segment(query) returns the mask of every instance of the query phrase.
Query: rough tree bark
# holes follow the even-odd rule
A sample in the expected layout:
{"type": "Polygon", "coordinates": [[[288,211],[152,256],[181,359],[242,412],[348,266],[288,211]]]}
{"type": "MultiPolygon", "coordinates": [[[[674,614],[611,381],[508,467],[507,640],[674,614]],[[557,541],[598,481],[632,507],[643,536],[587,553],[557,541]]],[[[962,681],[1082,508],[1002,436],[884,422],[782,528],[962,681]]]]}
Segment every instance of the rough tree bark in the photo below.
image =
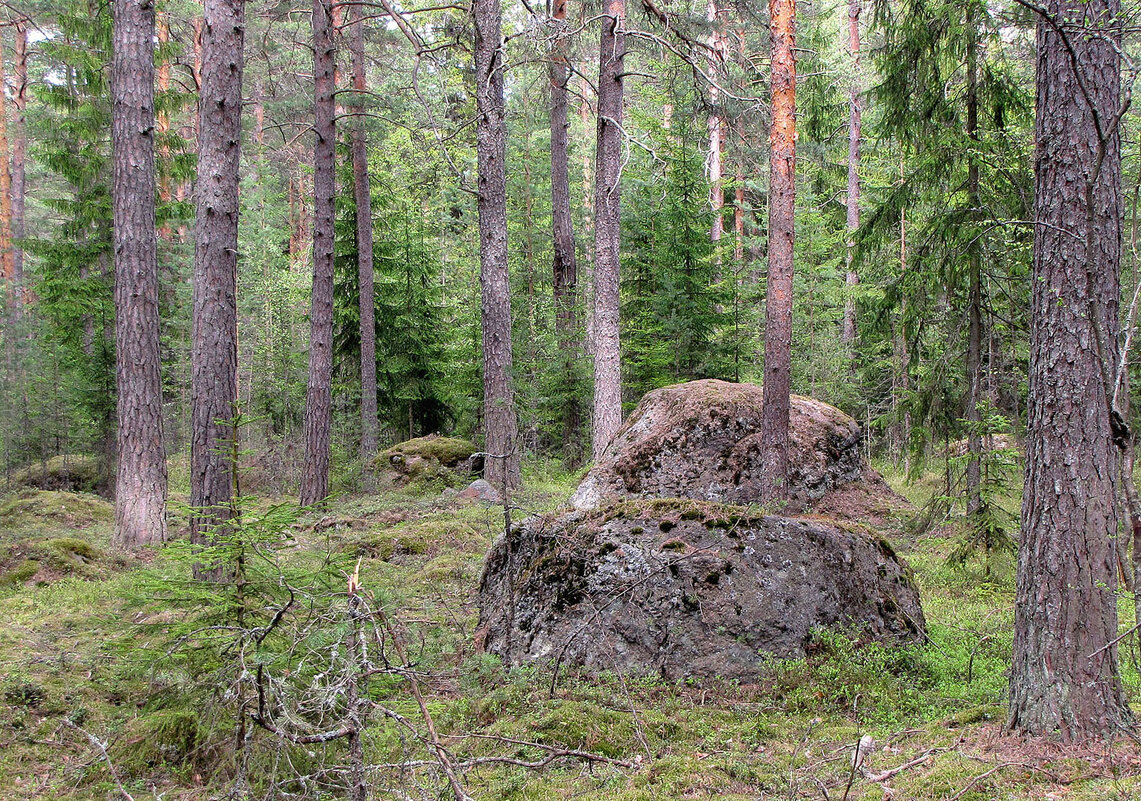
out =
{"type": "Polygon", "coordinates": [[[237,280],[243,53],[245,27],[244,0],[204,0],[204,13],[202,86],[199,103],[192,336],[191,349],[191,542],[204,542],[229,520],[234,476],[232,459],[237,431],[231,421],[237,414],[237,280]]]}
{"type": "Polygon", "coordinates": [[[606,0],[604,16],[601,23],[596,160],[594,297],[594,363],[593,456],[598,459],[614,437],[622,422],[622,406],[619,339],[620,199],[625,39],[625,0],[606,0]]]}
{"type": "Polygon", "coordinates": [[[563,454],[569,465],[577,466],[582,460],[581,423],[576,365],[577,353],[577,261],[571,209],[568,157],[568,83],[570,76],[568,57],[569,40],[566,34],[567,0],[554,0],[552,14],[555,26],[555,36],[549,69],[551,96],[550,126],[553,257],[553,284],[556,318],[556,329],[562,374],[563,412],[563,454]]]}
{"type": "Polygon", "coordinates": [[[115,498],[116,524],[113,543],[128,548],[166,540],[165,502],[167,477],[163,437],[163,412],[160,367],[160,326],[158,300],[157,247],[155,225],[154,61],[155,11],[151,0],[121,0],[113,4],[112,115],[112,209],[113,213],[114,299],[116,314],[116,370],[118,433],[118,466],[115,498]]]}
{"type": "MultiPolygon", "coordinates": [[[[10,157],[10,145],[8,133],[8,109],[6,69],[3,47],[0,45],[0,87],[5,91],[0,91],[0,265],[6,284],[10,287],[14,286],[16,275],[12,236],[12,203],[10,157]]],[[[9,299],[11,303],[15,304],[16,292],[10,292],[9,299]]]]}
{"type": "MultiPolygon", "coordinates": [[[[708,174],[710,182],[710,204],[713,214],[710,237],[715,249],[714,254],[717,275],[719,279],[721,264],[720,243],[724,229],[723,213],[724,203],[724,190],[722,186],[724,138],[724,119],[718,107],[719,93],[716,85],[709,88],[710,113],[707,122],[709,140],[708,163],[708,174]]],[[[716,0],[709,0],[707,7],[707,19],[711,27],[709,65],[711,75],[719,76],[723,70],[724,60],[724,44],[720,28],[719,11],[716,0]]]]}
{"type": "Polygon", "coordinates": [[[22,18],[15,22],[15,81],[13,101],[15,106],[14,131],[12,146],[11,190],[12,196],[12,234],[14,238],[14,277],[17,287],[22,287],[23,269],[23,253],[21,242],[25,235],[26,160],[27,148],[26,119],[28,76],[27,39],[28,19],[22,18]]]}
{"type": "Polygon", "coordinates": [[[1116,486],[1118,475],[1111,411],[1112,381],[1118,357],[1119,275],[1121,249],[1121,161],[1118,120],[1120,85],[1120,25],[1118,0],[1048,0],[1037,27],[1037,86],[1034,241],[1029,403],[1025,481],[1018,563],[1009,728],[1034,735],[1058,733],[1066,740],[1082,740],[1106,734],[1131,720],[1118,674],[1115,538],[1117,534],[1116,486]],[[1087,36],[1085,30],[1098,29],[1099,37],[1087,36]]]}
{"type": "MultiPolygon", "coordinates": [[[[967,514],[972,517],[981,507],[981,464],[982,450],[981,413],[979,406],[982,401],[982,338],[981,258],[979,238],[977,234],[972,237],[968,247],[968,349],[966,360],[968,391],[966,418],[968,425],[968,459],[966,469],[967,514]]],[[[979,141],[978,126],[978,33],[974,18],[974,5],[967,10],[966,29],[968,38],[967,49],[967,113],[966,130],[972,148],[968,158],[968,202],[970,219],[977,222],[980,210],[980,183],[978,157],[976,150],[979,141]]]]}
{"type": "Polygon", "coordinates": [[[310,346],[307,393],[304,420],[305,442],[305,460],[301,480],[300,501],[303,506],[321,503],[329,494],[332,359],[335,165],[335,126],[334,81],[335,49],[330,0],[313,0],[312,29],[314,49],[314,127],[315,135],[313,180],[314,198],[313,221],[313,279],[310,313],[310,346]]]}
{"type": "MultiPolygon", "coordinates": [[[[860,78],[860,40],[859,19],[861,12],[861,0],[848,0],[848,33],[852,72],[851,85],[849,89],[849,144],[846,207],[847,238],[845,259],[846,263],[846,291],[842,328],[842,342],[848,346],[850,359],[850,349],[856,338],[857,327],[856,308],[854,292],[859,280],[858,274],[853,264],[855,231],[859,228],[860,181],[859,177],[862,104],[860,78]]],[[[854,359],[850,366],[856,367],[854,359]]]]}
{"type": "MultiPolygon", "coordinates": [[[[358,253],[359,301],[361,348],[361,461],[367,487],[371,488],[373,481],[372,461],[378,451],[378,428],[373,243],[370,176],[369,175],[365,118],[361,116],[353,127],[351,148],[357,221],[356,238],[358,253]]],[[[358,5],[353,8],[351,32],[352,68],[355,106],[360,110],[367,90],[364,54],[364,6],[358,5]]]]}
{"type": "Polygon", "coordinates": [[[517,488],[521,484],[518,440],[512,381],[512,331],[507,244],[506,188],[505,166],[506,132],[500,1],[496,0],[474,0],[472,7],[477,114],[478,208],[480,236],[480,263],[485,449],[487,453],[485,475],[495,487],[517,488]]]}
{"type": "Polygon", "coordinates": [[[770,147],[771,151],[768,256],[769,269],[766,298],[766,329],[762,411],[762,438],[761,457],[764,468],[761,493],[765,501],[785,498],[787,493],[790,401],[790,380],[795,192],[795,148],[796,144],[795,101],[796,66],[795,45],[796,11],[795,0],[770,0],[772,52],[772,101],[770,147]]]}

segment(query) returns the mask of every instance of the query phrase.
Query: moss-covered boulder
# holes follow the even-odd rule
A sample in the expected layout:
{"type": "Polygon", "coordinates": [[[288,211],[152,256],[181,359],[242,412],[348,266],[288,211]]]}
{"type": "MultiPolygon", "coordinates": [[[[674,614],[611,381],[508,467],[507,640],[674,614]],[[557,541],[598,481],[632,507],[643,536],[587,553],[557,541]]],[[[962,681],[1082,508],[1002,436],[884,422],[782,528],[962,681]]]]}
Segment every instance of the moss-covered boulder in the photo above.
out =
{"type": "Polygon", "coordinates": [[[105,577],[111,565],[103,549],[84,539],[77,537],[54,537],[42,539],[30,538],[19,540],[7,546],[4,553],[0,558],[0,587],[24,584],[42,584],[67,576],[77,576],[82,578],[93,579],[105,577]]]}
{"type": "Polygon", "coordinates": [[[13,471],[7,475],[6,482],[11,489],[35,488],[45,490],[60,490],[80,492],[93,492],[97,487],[100,479],[98,460],[91,456],[70,454],[52,457],[45,462],[37,462],[13,471]]]}
{"type": "Polygon", "coordinates": [[[429,484],[440,483],[450,486],[469,483],[472,476],[482,472],[482,457],[478,455],[474,443],[463,439],[433,435],[403,441],[378,455],[375,465],[380,475],[390,486],[401,487],[419,483],[429,484]]]}
{"type": "Polygon", "coordinates": [[[485,649],[514,665],[536,662],[580,666],[593,671],[619,670],[677,679],[693,676],[756,679],[769,656],[802,657],[816,629],[836,627],[888,644],[914,642],[924,635],[924,616],[910,570],[889,545],[870,529],[821,518],[789,518],[756,515],[746,508],[684,499],[615,502],[600,509],[529,518],[493,545],[481,577],[479,639],[485,649]]]}
{"type": "Polygon", "coordinates": [[[92,494],[57,491],[26,490],[0,504],[0,532],[11,532],[29,529],[39,530],[47,527],[77,529],[84,529],[112,521],[114,514],[113,506],[105,500],[92,494]]]}
{"type": "MultiPolygon", "coordinates": [[[[629,497],[676,497],[745,505],[760,502],[762,388],[752,385],[713,380],[702,380],[666,387],[647,393],[574,494],[571,504],[580,509],[596,508],[612,500],[629,497]]],[[[812,505],[845,484],[863,480],[868,469],[861,452],[862,432],[854,419],[835,407],[810,397],[792,396],[790,418],[790,493],[799,506],[812,505]]]]}

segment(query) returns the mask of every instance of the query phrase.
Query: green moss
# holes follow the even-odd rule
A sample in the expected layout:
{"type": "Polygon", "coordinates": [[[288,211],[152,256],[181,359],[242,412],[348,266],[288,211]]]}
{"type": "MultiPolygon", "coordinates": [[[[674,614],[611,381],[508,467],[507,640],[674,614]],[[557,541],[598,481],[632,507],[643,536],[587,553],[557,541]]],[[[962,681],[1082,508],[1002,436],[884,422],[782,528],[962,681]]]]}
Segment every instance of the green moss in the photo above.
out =
{"type": "Polygon", "coordinates": [[[476,451],[475,445],[470,441],[457,438],[430,435],[401,442],[381,454],[379,458],[382,464],[387,464],[393,455],[414,456],[434,460],[442,465],[453,466],[459,462],[472,456],[476,451]]]}
{"type": "Polygon", "coordinates": [[[11,568],[0,572],[0,585],[4,585],[11,586],[25,583],[33,577],[40,569],[40,562],[36,559],[29,558],[21,561],[11,568]]]}
{"type": "Polygon", "coordinates": [[[591,701],[559,700],[531,725],[536,741],[551,745],[590,750],[617,759],[639,748],[633,722],[629,714],[605,707],[591,701]]]}
{"type": "Polygon", "coordinates": [[[144,775],[157,766],[185,766],[192,763],[203,738],[198,716],[194,711],[186,709],[163,709],[139,717],[129,723],[123,739],[111,752],[117,764],[130,774],[144,775]]]}
{"type": "Polygon", "coordinates": [[[371,533],[365,537],[353,540],[342,546],[342,550],[357,555],[388,561],[396,556],[409,555],[420,555],[428,552],[432,542],[418,531],[398,530],[390,529],[371,533]]]}
{"type": "Polygon", "coordinates": [[[47,556],[49,566],[62,572],[73,572],[83,575],[88,575],[90,566],[101,559],[103,555],[100,550],[88,542],[74,537],[53,538],[43,543],[42,547],[47,556]]]}
{"type": "Polygon", "coordinates": [[[89,494],[43,490],[22,491],[17,497],[0,506],[0,529],[15,531],[42,527],[47,524],[72,528],[86,528],[103,523],[109,523],[113,518],[113,506],[102,498],[89,494]]]}
{"type": "Polygon", "coordinates": [[[94,457],[73,454],[53,457],[45,462],[38,462],[12,472],[8,477],[8,481],[13,486],[20,488],[35,488],[51,490],[63,489],[84,492],[91,492],[96,488],[99,478],[98,461],[94,457]]]}

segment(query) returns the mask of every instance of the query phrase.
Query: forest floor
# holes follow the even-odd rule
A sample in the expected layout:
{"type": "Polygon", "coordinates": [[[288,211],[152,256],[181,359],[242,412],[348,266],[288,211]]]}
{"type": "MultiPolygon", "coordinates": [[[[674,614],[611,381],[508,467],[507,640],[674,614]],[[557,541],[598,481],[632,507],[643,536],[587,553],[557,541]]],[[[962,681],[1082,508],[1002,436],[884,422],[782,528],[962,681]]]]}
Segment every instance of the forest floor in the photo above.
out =
{"type": "MultiPolygon", "coordinates": [[[[344,607],[344,581],[360,560],[360,584],[377,598],[409,646],[411,667],[375,677],[368,693],[391,714],[374,716],[363,740],[375,798],[445,798],[450,794],[426,741],[429,716],[467,791],[475,799],[941,799],[945,801],[993,799],[1141,799],[1141,747],[1129,739],[1091,749],[1014,738],[1003,734],[1013,615],[1013,566],[1009,555],[952,568],[946,561],[959,536],[950,525],[916,537],[901,522],[890,536],[917,573],[929,629],[929,642],[912,648],[855,647],[843,636],[825,636],[804,660],[775,661],[757,684],[712,681],[674,683],[613,675],[592,678],[569,671],[509,670],[475,650],[476,595],[483,555],[503,524],[502,509],[440,496],[437,487],[428,494],[400,492],[341,498],[322,513],[301,518],[277,550],[284,560],[335,576],[329,596],[344,607]],[[874,741],[859,772],[851,768],[855,745],[866,735],[874,741]],[[559,755],[539,770],[503,761],[540,762],[559,755]],[[410,694],[409,675],[424,698],[422,709],[410,694]]],[[[204,686],[186,675],[193,658],[172,656],[188,641],[178,618],[190,607],[167,588],[190,586],[187,552],[165,547],[134,559],[109,553],[110,506],[91,495],[27,491],[0,499],[0,794],[4,799],[223,798],[234,788],[234,700],[222,685],[204,686]]],[[[334,742],[286,749],[267,732],[249,730],[249,778],[258,798],[276,781],[279,798],[348,797],[290,777],[331,777],[329,763],[343,764],[345,749],[334,742]]],[[[531,470],[517,504],[530,512],[554,508],[569,495],[576,478],[554,470],[531,470]]],[[[888,477],[918,508],[941,490],[940,470],[910,484],[888,477]]],[[[1128,694],[1141,701],[1141,680],[1130,648],[1122,648],[1128,694]]],[[[335,650],[343,630],[305,648],[335,650]]],[[[1122,630],[1132,624],[1131,599],[1122,598],[1122,630]]],[[[221,648],[214,669],[231,657],[221,648]]]]}

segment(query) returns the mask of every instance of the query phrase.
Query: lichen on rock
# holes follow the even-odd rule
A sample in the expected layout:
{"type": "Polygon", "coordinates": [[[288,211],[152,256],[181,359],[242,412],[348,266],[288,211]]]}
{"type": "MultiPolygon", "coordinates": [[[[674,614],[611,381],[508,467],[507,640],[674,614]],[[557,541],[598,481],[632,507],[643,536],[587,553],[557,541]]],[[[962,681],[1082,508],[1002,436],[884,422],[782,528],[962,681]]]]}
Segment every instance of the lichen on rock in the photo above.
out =
{"type": "Polygon", "coordinates": [[[883,541],[858,527],[822,520],[753,515],[745,508],[686,500],[676,504],[661,500],[649,503],[623,502],[597,510],[529,518],[496,543],[487,559],[480,587],[481,614],[479,634],[485,648],[511,664],[542,662],[581,666],[596,671],[616,669],[677,679],[690,676],[757,677],[767,656],[802,657],[815,629],[830,627],[853,629],[869,639],[892,643],[914,642],[924,634],[924,618],[910,570],[883,541]]]}
{"type": "MultiPolygon", "coordinates": [[[[596,508],[610,499],[625,497],[683,497],[737,504],[760,502],[762,388],[711,379],[664,387],[647,393],[571,498],[572,506],[582,509],[596,508]]],[[[801,506],[818,500],[837,487],[862,479],[865,465],[861,453],[862,433],[857,423],[839,409],[821,401],[793,395],[790,416],[790,493],[801,506]]]]}
{"type": "Polygon", "coordinates": [[[656,674],[672,680],[692,676],[756,679],[768,658],[803,656],[817,629],[842,628],[883,643],[908,643],[924,637],[925,620],[910,569],[876,529],[898,499],[860,455],[861,430],[852,418],[824,402],[793,396],[791,429],[791,484],[795,497],[791,508],[810,513],[790,518],[764,514],[759,506],[760,388],[709,379],[660,389],[646,395],[573,495],[571,509],[526,519],[497,541],[487,557],[480,585],[479,643],[511,664],[538,663],[656,674]]]}

